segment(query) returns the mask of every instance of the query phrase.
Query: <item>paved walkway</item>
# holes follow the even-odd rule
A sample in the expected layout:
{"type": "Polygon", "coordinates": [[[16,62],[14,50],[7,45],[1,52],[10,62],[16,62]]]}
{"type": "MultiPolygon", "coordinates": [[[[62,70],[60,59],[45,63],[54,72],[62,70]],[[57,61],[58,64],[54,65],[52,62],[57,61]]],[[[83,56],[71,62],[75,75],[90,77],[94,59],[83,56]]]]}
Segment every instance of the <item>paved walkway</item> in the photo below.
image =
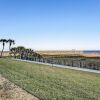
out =
{"type": "Polygon", "coordinates": [[[21,61],[34,63],[47,65],[56,67],[65,68],[76,70],[84,71],[89,72],[97,73],[100,74],[100,70],[95,70],[83,68],[74,67],[61,65],[53,64],[40,62],[32,61],[26,60],[16,59],[12,59],[15,60],[20,60],[21,61]]]}

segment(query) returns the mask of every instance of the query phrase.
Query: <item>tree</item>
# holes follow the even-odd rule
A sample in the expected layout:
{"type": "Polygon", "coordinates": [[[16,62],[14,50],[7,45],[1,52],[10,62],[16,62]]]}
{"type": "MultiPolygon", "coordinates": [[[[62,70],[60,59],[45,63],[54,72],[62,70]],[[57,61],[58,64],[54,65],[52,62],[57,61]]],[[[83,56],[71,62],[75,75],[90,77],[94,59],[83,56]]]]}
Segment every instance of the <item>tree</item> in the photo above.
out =
{"type": "Polygon", "coordinates": [[[3,46],[1,53],[1,58],[4,50],[5,44],[5,43],[9,42],[5,39],[0,39],[0,43],[1,41],[3,46]]]}
{"type": "Polygon", "coordinates": [[[18,54],[19,52],[20,59],[22,59],[24,55],[25,47],[21,46],[18,46],[17,49],[18,54]]]}
{"type": "Polygon", "coordinates": [[[14,46],[15,42],[15,41],[11,39],[8,40],[9,46],[9,52],[11,48],[12,43],[14,46]]]}
{"type": "Polygon", "coordinates": [[[17,49],[16,47],[10,49],[11,54],[13,54],[15,58],[16,58],[16,56],[17,52],[18,54],[17,49]]]}

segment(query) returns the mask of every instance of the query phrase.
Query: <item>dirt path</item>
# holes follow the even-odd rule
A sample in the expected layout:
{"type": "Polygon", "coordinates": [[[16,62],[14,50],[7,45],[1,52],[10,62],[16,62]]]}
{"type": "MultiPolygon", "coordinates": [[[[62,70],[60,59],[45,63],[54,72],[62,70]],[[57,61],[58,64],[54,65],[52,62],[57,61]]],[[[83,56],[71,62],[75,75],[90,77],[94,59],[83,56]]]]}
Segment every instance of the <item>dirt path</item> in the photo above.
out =
{"type": "Polygon", "coordinates": [[[0,100],[39,100],[39,99],[28,93],[24,90],[15,85],[8,80],[3,77],[0,75],[0,100]]]}

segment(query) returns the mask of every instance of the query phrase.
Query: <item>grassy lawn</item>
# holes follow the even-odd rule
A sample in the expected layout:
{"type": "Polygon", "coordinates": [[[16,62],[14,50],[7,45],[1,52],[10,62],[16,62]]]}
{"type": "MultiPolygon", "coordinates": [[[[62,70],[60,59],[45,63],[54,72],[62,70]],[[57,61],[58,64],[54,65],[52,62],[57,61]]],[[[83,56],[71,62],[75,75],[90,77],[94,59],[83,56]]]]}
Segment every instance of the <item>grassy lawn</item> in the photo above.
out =
{"type": "Polygon", "coordinates": [[[3,76],[7,78],[14,83],[18,85],[32,94],[38,97],[39,99],[44,100],[100,100],[100,74],[89,73],[87,72],[78,71],[67,69],[52,67],[46,65],[36,64],[25,62],[11,60],[5,59],[0,59],[0,73],[3,76]]]}

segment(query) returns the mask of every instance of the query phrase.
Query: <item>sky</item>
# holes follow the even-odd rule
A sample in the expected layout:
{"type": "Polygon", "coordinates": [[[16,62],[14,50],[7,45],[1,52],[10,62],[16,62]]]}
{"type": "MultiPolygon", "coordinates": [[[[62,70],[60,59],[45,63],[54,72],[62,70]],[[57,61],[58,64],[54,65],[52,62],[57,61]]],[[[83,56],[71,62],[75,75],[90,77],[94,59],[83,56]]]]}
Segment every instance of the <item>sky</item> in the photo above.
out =
{"type": "MultiPolygon", "coordinates": [[[[16,43],[14,46],[24,46],[27,48],[31,48],[35,50],[70,50],[74,49],[79,50],[89,50],[93,49],[96,50],[100,50],[100,0],[0,0],[0,39],[3,38],[10,39],[8,38],[14,39],[16,43]]],[[[2,44],[0,42],[0,49],[2,48],[2,44]]],[[[8,43],[5,48],[6,51],[8,47],[8,43]]]]}

